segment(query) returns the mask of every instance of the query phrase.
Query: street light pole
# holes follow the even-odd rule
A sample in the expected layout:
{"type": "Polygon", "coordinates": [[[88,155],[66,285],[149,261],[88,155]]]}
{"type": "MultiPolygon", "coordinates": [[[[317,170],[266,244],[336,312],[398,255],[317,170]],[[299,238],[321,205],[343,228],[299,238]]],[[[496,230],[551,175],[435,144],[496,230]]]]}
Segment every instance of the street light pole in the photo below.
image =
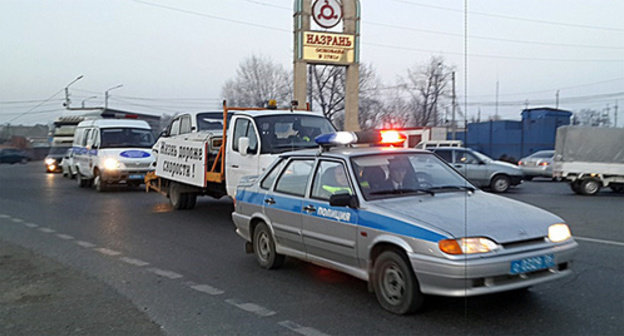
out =
{"type": "Polygon", "coordinates": [[[120,84],[116,86],[110,88],[105,91],[105,106],[104,108],[105,110],[108,109],[108,105],[109,91],[119,88],[123,87],[123,84],[120,84]]]}
{"type": "Polygon", "coordinates": [[[68,84],[66,86],[64,89],[65,91],[65,101],[64,105],[69,111],[70,107],[70,102],[71,104],[69,97],[69,89],[68,91],[69,86],[76,82],[84,77],[83,75],[80,75],[68,84]]]}

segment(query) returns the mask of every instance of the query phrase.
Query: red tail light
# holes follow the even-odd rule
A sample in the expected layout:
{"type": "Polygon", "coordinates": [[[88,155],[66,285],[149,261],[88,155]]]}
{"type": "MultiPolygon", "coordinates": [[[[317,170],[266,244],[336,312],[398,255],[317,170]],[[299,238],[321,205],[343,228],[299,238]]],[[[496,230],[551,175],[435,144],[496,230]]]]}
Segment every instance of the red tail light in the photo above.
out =
{"type": "Polygon", "coordinates": [[[380,132],[381,139],[380,143],[383,144],[401,144],[406,140],[406,136],[403,134],[395,130],[385,130],[380,132]]]}

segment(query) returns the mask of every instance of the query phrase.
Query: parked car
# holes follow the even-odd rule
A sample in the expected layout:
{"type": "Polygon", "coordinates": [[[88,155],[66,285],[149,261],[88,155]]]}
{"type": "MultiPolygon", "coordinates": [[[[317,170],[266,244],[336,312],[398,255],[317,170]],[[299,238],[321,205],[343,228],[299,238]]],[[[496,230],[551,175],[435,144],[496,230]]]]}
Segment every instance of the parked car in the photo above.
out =
{"type": "Polygon", "coordinates": [[[476,185],[480,187],[488,188],[494,192],[499,193],[506,192],[510,186],[514,186],[520,184],[523,178],[523,173],[518,167],[510,163],[494,160],[483,154],[468,148],[447,147],[431,148],[431,150],[435,153],[451,164],[453,166],[469,180],[476,185]]]}
{"type": "Polygon", "coordinates": [[[334,137],[317,137],[315,142],[328,146],[322,150],[303,150],[284,154],[261,176],[246,177],[240,182],[236,195],[235,209],[232,216],[237,232],[246,242],[246,251],[254,254],[260,266],[267,269],[279,268],[287,255],[346,273],[368,282],[382,308],[397,314],[410,313],[422,307],[424,294],[457,297],[472,296],[520,289],[572,275],[572,257],[578,246],[564,221],[555,215],[530,205],[479,190],[455,170],[429,151],[386,147],[331,147],[332,143],[347,143],[348,131],[334,137]]]}
{"type": "Polygon", "coordinates": [[[29,157],[24,151],[14,148],[0,148],[0,163],[7,163],[11,164],[18,163],[25,163],[29,161],[29,157]]]}
{"type": "Polygon", "coordinates": [[[530,180],[534,177],[547,177],[552,178],[552,168],[555,151],[553,150],[543,150],[533,153],[532,155],[522,158],[518,163],[518,165],[521,169],[524,175],[524,179],[530,180]]]}
{"type": "Polygon", "coordinates": [[[55,172],[61,172],[62,170],[61,165],[65,154],[70,147],[66,146],[52,146],[48,154],[44,159],[44,163],[46,170],[46,172],[50,173],[55,172]]]}
{"type": "Polygon", "coordinates": [[[69,148],[65,153],[61,162],[61,171],[63,176],[72,179],[76,176],[76,171],[74,167],[73,166],[73,149],[69,148]]]}

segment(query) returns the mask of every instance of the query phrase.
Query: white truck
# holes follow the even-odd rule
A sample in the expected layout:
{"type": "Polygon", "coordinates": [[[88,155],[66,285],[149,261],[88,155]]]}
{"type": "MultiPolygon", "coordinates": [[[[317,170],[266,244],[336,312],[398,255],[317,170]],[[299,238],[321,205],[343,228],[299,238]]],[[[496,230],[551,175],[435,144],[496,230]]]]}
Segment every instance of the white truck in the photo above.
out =
{"type": "Polygon", "coordinates": [[[557,129],[553,170],[553,177],[560,180],[564,180],[570,183],[571,188],[575,193],[585,195],[594,195],[604,187],[609,187],[615,192],[624,193],[624,129],[620,128],[587,127],[573,126],[565,126],[557,129]]]}
{"type": "Polygon", "coordinates": [[[322,114],[299,110],[286,110],[251,108],[237,108],[229,107],[224,103],[223,111],[184,113],[176,116],[152,148],[156,166],[154,173],[147,175],[145,179],[147,190],[154,190],[168,197],[174,209],[190,209],[195,206],[197,196],[206,195],[216,198],[227,196],[234,197],[238,183],[243,176],[261,174],[275,159],[279,154],[288,151],[317,147],[314,138],[321,134],[335,132],[335,128],[322,114]]]}

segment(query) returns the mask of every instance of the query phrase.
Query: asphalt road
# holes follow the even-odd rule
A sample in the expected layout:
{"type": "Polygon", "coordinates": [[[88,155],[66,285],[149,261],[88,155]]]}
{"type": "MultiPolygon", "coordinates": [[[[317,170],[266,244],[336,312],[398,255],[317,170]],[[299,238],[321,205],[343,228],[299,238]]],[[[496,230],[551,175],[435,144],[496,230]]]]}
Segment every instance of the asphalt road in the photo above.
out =
{"type": "Polygon", "coordinates": [[[189,211],[173,211],[165,198],[158,194],[122,189],[104,193],[78,188],[76,182],[57,175],[45,174],[41,162],[0,167],[0,240],[24,247],[105,284],[142,311],[168,335],[252,334],[305,335],[412,335],[416,334],[509,335],[547,334],[586,335],[620,335],[624,330],[624,224],[624,196],[605,191],[594,197],[577,196],[564,184],[547,181],[530,182],[515,188],[506,196],[533,204],[556,213],[567,221],[580,245],[574,266],[575,276],[560,281],[533,287],[529,291],[485,296],[466,299],[429,297],[426,310],[416,315],[396,316],[382,310],[364,282],[346,275],[291,259],[279,270],[267,271],[258,267],[252,255],[245,254],[242,240],[235,233],[230,217],[232,206],[230,201],[199,198],[196,209],[189,211]]]}

